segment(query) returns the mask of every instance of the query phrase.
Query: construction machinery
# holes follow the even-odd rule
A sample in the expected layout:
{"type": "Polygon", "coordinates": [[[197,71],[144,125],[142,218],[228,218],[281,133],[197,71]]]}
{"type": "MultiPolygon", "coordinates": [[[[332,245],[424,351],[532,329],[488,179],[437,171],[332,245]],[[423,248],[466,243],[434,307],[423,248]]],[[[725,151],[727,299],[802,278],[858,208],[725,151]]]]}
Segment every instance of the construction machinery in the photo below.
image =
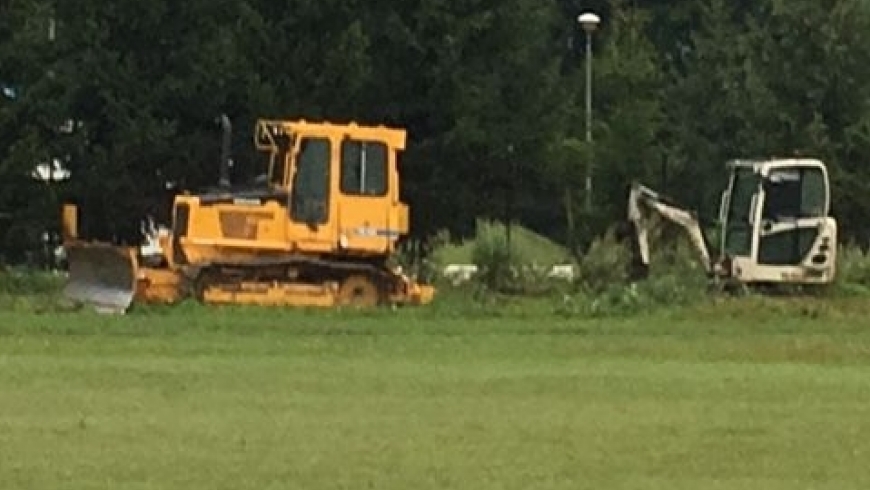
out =
{"type": "Polygon", "coordinates": [[[254,146],[266,155],[267,169],[255,185],[244,188],[231,187],[229,176],[230,121],[225,116],[220,119],[224,128],[218,187],[202,193],[184,192],[173,197],[171,226],[161,227],[148,220],[143,227],[144,242],[135,248],[91,241],[78,237],[78,208],[68,203],[63,210],[65,246],[69,267],[69,278],[64,291],[68,298],[107,311],[124,312],[134,303],[172,303],[191,297],[208,304],[251,304],[271,306],[315,306],[403,304],[424,304],[433,300],[434,288],[417,282],[391,264],[399,239],[409,232],[409,207],[399,199],[398,155],[406,146],[406,130],[379,126],[306,122],[302,120],[257,120],[253,136],[254,146]]]}
{"type": "Polygon", "coordinates": [[[683,228],[697,252],[706,271],[713,279],[746,285],[829,285],[835,278],[837,251],[837,222],[830,214],[830,186],[827,168],[821,160],[807,158],[792,159],[734,160],[727,163],[729,175],[727,187],[722,193],[719,214],[719,252],[714,258],[709,251],[709,242],[695,213],[679,207],[670,200],[638,183],[633,184],[629,194],[628,219],[634,225],[637,249],[641,265],[648,269],[650,258],[648,239],[651,212],[683,228]]]}

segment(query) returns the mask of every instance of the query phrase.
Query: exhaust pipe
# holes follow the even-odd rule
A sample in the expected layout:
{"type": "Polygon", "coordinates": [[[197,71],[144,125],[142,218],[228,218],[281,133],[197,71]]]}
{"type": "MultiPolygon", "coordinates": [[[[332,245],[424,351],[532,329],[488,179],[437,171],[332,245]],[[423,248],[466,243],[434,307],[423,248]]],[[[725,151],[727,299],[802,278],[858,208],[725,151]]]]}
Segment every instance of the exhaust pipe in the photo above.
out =
{"type": "Polygon", "coordinates": [[[223,134],[222,136],[221,155],[219,169],[219,187],[224,188],[228,188],[231,186],[229,174],[230,160],[230,149],[232,133],[232,125],[230,120],[226,114],[222,114],[218,120],[221,125],[223,134]]]}

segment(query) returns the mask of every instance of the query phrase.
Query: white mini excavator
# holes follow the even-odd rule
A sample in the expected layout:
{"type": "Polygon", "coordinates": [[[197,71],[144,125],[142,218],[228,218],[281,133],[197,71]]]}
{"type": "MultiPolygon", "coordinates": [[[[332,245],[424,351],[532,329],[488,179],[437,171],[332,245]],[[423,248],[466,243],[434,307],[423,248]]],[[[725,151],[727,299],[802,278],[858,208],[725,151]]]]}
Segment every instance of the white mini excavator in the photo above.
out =
{"type": "Polygon", "coordinates": [[[727,165],[730,175],[727,187],[722,193],[718,223],[720,234],[719,253],[712,257],[701,225],[695,213],[681,208],[668,199],[638,183],[633,184],[629,193],[628,218],[634,227],[639,262],[643,269],[648,269],[650,260],[649,243],[650,215],[654,213],[684,229],[709,276],[715,280],[750,285],[823,285],[831,283],[835,278],[837,243],[837,222],[830,214],[830,187],[827,169],[824,163],[816,159],[770,159],[766,160],[732,160],[727,165]]]}

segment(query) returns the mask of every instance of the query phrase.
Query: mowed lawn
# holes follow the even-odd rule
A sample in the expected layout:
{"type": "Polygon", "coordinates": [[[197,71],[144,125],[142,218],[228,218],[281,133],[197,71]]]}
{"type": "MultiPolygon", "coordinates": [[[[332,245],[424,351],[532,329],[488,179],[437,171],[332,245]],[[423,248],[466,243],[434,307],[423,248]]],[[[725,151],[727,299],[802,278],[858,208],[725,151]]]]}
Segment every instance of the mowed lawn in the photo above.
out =
{"type": "Polygon", "coordinates": [[[4,489],[492,489],[796,489],[870,489],[870,308],[857,301],[841,306],[799,302],[716,306],[630,319],[568,319],[549,314],[451,314],[449,310],[364,313],[310,313],[188,307],[112,318],[82,313],[0,313],[0,486],[4,489]]]}

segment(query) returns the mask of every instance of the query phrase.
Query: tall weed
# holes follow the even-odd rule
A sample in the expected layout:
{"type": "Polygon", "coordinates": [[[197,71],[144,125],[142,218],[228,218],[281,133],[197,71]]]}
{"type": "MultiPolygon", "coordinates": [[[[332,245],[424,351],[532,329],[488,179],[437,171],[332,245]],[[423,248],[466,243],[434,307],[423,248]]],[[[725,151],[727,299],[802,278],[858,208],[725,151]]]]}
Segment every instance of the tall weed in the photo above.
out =
{"type": "Polygon", "coordinates": [[[632,280],[629,272],[633,266],[633,255],[629,244],[618,239],[613,230],[594,241],[587,254],[582,257],[579,264],[580,274],[577,291],[572,295],[563,297],[556,306],[556,312],[565,315],[600,316],[627,315],[648,312],[658,308],[687,305],[707,299],[709,295],[707,276],[698,254],[680,230],[674,231],[672,226],[658,224],[652,228],[649,238],[650,248],[650,263],[647,277],[642,280],[632,280]]]}
{"type": "Polygon", "coordinates": [[[629,277],[628,273],[632,257],[629,248],[623,243],[617,240],[615,231],[611,229],[601,237],[594,240],[586,253],[578,260],[578,275],[577,284],[582,292],[589,294],[601,294],[613,288],[621,288],[628,284],[629,277]]]}
{"type": "Polygon", "coordinates": [[[64,280],[63,276],[54,273],[27,269],[8,269],[0,273],[0,295],[21,295],[44,294],[52,294],[60,288],[64,280]]]}
{"type": "MultiPolygon", "coordinates": [[[[508,231],[505,225],[499,222],[478,220],[476,230],[476,235],[471,249],[472,261],[479,269],[474,281],[486,290],[498,294],[542,295],[551,293],[564,286],[565,281],[557,278],[551,278],[548,274],[554,264],[549,261],[538,261],[539,254],[535,243],[515,234],[509,242],[508,231]]],[[[548,254],[551,261],[553,254],[548,254]]],[[[515,229],[521,230],[520,226],[515,229]]]]}
{"type": "Polygon", "coordinates": [[[478,268],[477,279],[486,286],[500,292],[513,292],[516,287],[517,269],[524,260],[520,253],[508,242],[506,228],[499,224],[478,219],[476,230],[476,235],[472,252],[472,261],[478,268]]]}
{"type": "Polygon", "coordinates": [[[28,269],[8,269],[0,272],[0,309],[11,311],[46,311],[58,309],[64,307],[58,300],[65,278],[61,275],[44,271],[28,269]]]}
{"type": "Polygon", "coordinates": [[[840,245],[837,256],[837,274],[833,286],[830,290],[831,293],[837,295],[861,295],[870,294],[870,255],[857,245],[851,244],[840,245]]]}

